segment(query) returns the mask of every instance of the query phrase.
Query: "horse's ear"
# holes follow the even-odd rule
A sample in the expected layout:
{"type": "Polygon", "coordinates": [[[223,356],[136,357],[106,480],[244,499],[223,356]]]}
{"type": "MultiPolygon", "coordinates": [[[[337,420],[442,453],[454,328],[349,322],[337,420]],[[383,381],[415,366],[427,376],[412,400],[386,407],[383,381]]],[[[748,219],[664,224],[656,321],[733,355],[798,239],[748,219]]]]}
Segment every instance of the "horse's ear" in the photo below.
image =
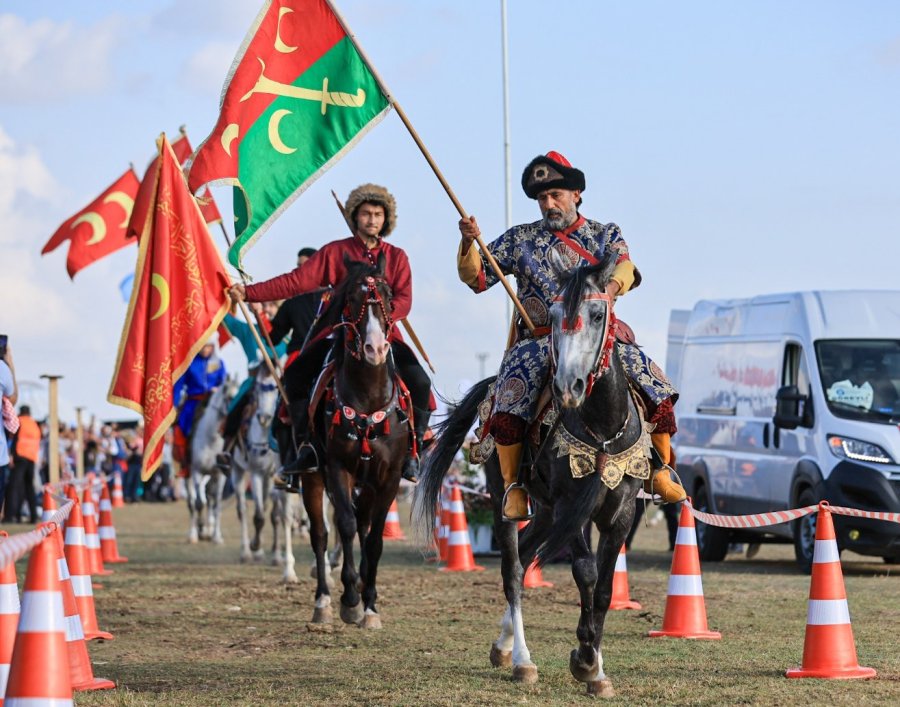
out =
{"type": "Polygon", "coordinates": [[[377,277],[383,277],[385,272],[386,266],[386,257],[383,251],[379,254],[378,258],[375,275],[377,277]]]}
{"type": "Polygon", "coordinates": [[[572,268],[571,263],[559,253],[558,249],[552,248],[548,250],[548,258],[554,275],[557,280],[561,280],[569,273],[572,268]]]}
{"type": "Polygon", "coordinates": [[[618,257],[618,253],[614,251],[609,251],[604,257],[599,264],[599,269],[596,278],[597,283],[601,286],[600,289],[603,289],[610,280],[616,268],[618,257]]]}

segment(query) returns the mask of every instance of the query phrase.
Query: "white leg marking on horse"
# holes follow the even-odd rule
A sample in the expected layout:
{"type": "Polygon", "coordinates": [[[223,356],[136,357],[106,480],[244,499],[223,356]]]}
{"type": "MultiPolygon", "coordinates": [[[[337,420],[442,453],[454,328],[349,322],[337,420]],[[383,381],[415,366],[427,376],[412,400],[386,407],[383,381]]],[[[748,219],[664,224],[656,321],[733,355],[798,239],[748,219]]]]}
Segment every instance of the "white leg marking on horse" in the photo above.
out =
{"type": "Polygon", "coordinates": [[[521,608],[512,612],[512,621],[514,637],[513,648],[513,662],[514,666],[525,665],[532,665],[529,651],[525,642],[524,626],[521,608]]]}
{"type": "Polygon", "coordinates": [[[495,646],[500,650],[506,652],[512,651],[514,638],[513,633],[513,626],[511,618],[511,609],[508,605],[500,624],[501,630],[495,646]]]}
{"type": "Polygon", "coordinates": [[[323,595],[317,599],[315,603],[315,608],[319,609],[323,609],[331,605],[331,595],[323,595]]]}

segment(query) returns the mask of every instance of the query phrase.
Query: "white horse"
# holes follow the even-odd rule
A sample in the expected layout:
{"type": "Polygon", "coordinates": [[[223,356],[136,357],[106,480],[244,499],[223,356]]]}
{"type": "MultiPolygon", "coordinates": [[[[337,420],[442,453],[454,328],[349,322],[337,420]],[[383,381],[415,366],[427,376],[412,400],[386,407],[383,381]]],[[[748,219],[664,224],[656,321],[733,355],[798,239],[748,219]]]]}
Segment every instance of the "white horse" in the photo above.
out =
{"type": "MultiPolygon", "coordinates": [[[[269,446],[270,432],[278,400],[278,389],[274,378],[267,368],[261,367],[256,375],[253,390],[253,400],[249,403],[252,411],[246,433],[242,431],[238,436],[232,457],[232,483],[235,490],[238,519],[241,525],[241,562],[264,559],[264,552],[261,547],[261,532],[265,523],[264,512],[272,486],[272,477],[279,463],[278,453],[269,446]],[[255,533],[251,541],[248,533],[246,491],[249,486],[255,508],[253,518],[255,533]]],[[[272,551],[277,547],[277,532],[272,551]]]]}
{"type": "Polygon", "coordinates": [[[226,479],[216,464],[216,458],[224,449],[224,440],[220,432],[220,423],[227,413],[228,404],[237,390],[237,381],[229,377],[212,394],[202,414],[195,424],[190,443],[191,451],[190,473],[187,485],[187,499],[190,516],[189,541],[196,544],[199,539],[209,539],[216,544],[222,544],[221,517],[222,497],[226,479]]]}

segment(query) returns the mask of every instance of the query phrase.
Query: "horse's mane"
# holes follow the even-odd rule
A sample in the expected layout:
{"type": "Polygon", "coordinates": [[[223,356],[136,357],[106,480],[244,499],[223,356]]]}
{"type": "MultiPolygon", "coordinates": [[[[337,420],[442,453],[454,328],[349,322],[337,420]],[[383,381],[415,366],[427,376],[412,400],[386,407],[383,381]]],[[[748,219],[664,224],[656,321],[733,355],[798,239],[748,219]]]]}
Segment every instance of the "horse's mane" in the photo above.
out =
{"type": "Polygon", "coordinates": [[[375,274],[378,270],[378,266],[364,261],[349,261],[347,265],[347,273],[344,279],[333,291],[328,305],[309,334],[309,341],[314,340],[316,336],[324,330],[338,324],[350,288],[355,285],[364,277],[375,274]]]}
{"type": "Polygon", "coordinates": [[[563,304],[565,317],[570,321],[574,321],[577,316],[589,280],[592,276],[609,271],[609,275],[604,276],[601,282],[595,283],[602,291],[605,287],[611,274],[614,263],[617,257],[617,253],[611,252],[604,256],[603,260],[595,265],[587,265],[575,268],[559,275],[560,284],[562,289],[563,304]]]}

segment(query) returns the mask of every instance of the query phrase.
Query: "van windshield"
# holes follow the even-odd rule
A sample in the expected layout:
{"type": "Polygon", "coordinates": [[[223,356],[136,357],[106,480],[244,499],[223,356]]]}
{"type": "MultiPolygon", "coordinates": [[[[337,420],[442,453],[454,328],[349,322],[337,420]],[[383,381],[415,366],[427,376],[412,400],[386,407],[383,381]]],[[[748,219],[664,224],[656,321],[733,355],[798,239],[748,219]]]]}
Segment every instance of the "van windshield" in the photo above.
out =
{"type": "Polygon", "coordinates": [[[889,423],[900,420],[900,340],[828,340],[816,342],[815,346],[820,374],[828,406],[832,413],[840,417],[889,423]]]}

